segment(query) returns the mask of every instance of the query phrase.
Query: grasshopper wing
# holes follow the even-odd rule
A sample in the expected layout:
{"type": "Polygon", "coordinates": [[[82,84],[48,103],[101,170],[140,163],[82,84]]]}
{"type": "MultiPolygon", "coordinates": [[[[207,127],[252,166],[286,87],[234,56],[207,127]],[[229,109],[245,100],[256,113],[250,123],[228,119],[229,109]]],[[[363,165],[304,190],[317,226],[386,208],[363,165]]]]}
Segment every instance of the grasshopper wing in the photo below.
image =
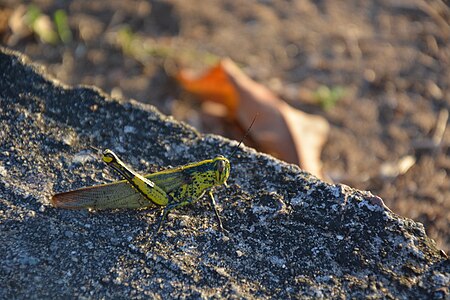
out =
{"type": "Polygon", "coordinates": [[[79,189],[62,193],[56,194],[52,197],[52,204],[56,207],[71,209],[84,209],[88,208],[99,209],[128,208],[140,208],[152,206],[152,202],[147,199],[124,180],[116,182],[79,189]]]}
{"type": "MultiPolygon", "coordinates": [[[[126,180],[84,188],[57,194],[52,197],[52,202],[55,207],[70,209],[84,209],[88,208],[99,209],[130,208],[142,208],[151,206],[155,206],[152,202],[147,199],[130,185],[126,180]]],[[[186,167],[180,167],[146,175],[145,177],[153,182],[167,193],[178,189],[182,186],[191,182],[192,177],[186,167]]]]}

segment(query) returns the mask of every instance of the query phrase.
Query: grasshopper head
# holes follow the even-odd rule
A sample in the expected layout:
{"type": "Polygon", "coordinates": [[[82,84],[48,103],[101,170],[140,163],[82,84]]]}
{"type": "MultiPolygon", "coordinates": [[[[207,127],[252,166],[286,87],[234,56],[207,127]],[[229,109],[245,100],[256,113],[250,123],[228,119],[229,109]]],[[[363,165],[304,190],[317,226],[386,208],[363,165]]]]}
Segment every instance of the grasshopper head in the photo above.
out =
{"type": "Polygon", "coordinates": [[[215,180],[217,185],[226,184],[226,180],[228,179],[230,172],[230,163],[228,159],[221,155],[220,155],[213,159],[213,160],[215,167],[216,172],[216,176],[215,180]]]}
{"type": "Polygon", "coordinates": [[[117,156],[114,152],[109,149],[105,149],[103,153],[102,159],[105,163],[110,164],[116,162],[120,161],[119,160],[117,156]]]}

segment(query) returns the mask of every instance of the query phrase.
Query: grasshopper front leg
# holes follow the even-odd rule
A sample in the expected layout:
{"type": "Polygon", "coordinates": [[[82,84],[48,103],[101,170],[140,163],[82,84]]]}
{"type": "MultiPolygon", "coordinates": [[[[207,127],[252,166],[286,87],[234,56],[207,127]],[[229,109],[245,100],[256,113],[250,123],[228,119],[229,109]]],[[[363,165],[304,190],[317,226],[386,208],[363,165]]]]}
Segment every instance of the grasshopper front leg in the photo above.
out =
{"type": "Polygon", "coordinates": [[[218,212],[215,199],[213,194],[212,191],[209,191],[208,194],[209,194],[211,206],[213,207],[218,223],[219,227],[222,232],[226,231],[225,230],[222,223],[221,218],[218,212]]]}

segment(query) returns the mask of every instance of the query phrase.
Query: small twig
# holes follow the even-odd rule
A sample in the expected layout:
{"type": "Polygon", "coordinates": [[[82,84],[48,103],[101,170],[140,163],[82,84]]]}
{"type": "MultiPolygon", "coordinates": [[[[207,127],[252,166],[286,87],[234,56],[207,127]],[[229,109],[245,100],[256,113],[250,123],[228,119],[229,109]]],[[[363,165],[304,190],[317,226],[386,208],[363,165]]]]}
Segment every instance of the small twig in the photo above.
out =
{"type": "Polygon", "coordinates": [[[436,146],[440,146],[447,126],[447,122],[449,117],[449,111],[446,109],[441,109],[439,113],[436,125],[435,131],[433,135],[432,139],[436,146]]]}
{"type": "Polygon", "coordinates": [[[444,134],[447,126],[447,122],[449,117],[449,111],[446,109],[441,109],[438,116],[433,136],[424,140],[417,141],[413,143],[413,147],[417,150],[433,150],[437,149],[441,146],[444,134]]]}

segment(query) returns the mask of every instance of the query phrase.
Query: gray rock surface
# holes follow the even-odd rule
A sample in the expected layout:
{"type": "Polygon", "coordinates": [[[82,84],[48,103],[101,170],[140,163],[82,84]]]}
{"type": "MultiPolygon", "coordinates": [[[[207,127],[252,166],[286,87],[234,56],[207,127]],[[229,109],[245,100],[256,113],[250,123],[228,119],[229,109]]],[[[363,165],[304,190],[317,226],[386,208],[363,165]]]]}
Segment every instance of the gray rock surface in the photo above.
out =
{"type": "Polygon", "coordinates": [[[450,280],[450,261],[427,236],[422,224],[397,216],[384,207],[381,200],[368,192],[358,191],[342,185],[327,184],[293,166],[243,147],[231,158],[232,170],[228,187],[215,188],[215,193],[224,223],[229,232],[224,234],[218,230],[213,211],[206,199],[172,212],[160,233],[153,241],[149,239],[155,227],[157,213],[148,210],[76,211],[53,208],[49,201],[52,193],[108,182],[119,178],[109,171],[89,147],[112,148],[141,174],[220,155],[230,155],[237,143],[218,136],[201,135],[191,128],[159,113],[153,107],[132,101],[115,100],[91,87],[68,87],[46,76],[44,70],[33,65],[21,54],[0,50],[0,298],[148,298],[281,298],[429,298],[442,299],[448,296],[450,280]]]}

